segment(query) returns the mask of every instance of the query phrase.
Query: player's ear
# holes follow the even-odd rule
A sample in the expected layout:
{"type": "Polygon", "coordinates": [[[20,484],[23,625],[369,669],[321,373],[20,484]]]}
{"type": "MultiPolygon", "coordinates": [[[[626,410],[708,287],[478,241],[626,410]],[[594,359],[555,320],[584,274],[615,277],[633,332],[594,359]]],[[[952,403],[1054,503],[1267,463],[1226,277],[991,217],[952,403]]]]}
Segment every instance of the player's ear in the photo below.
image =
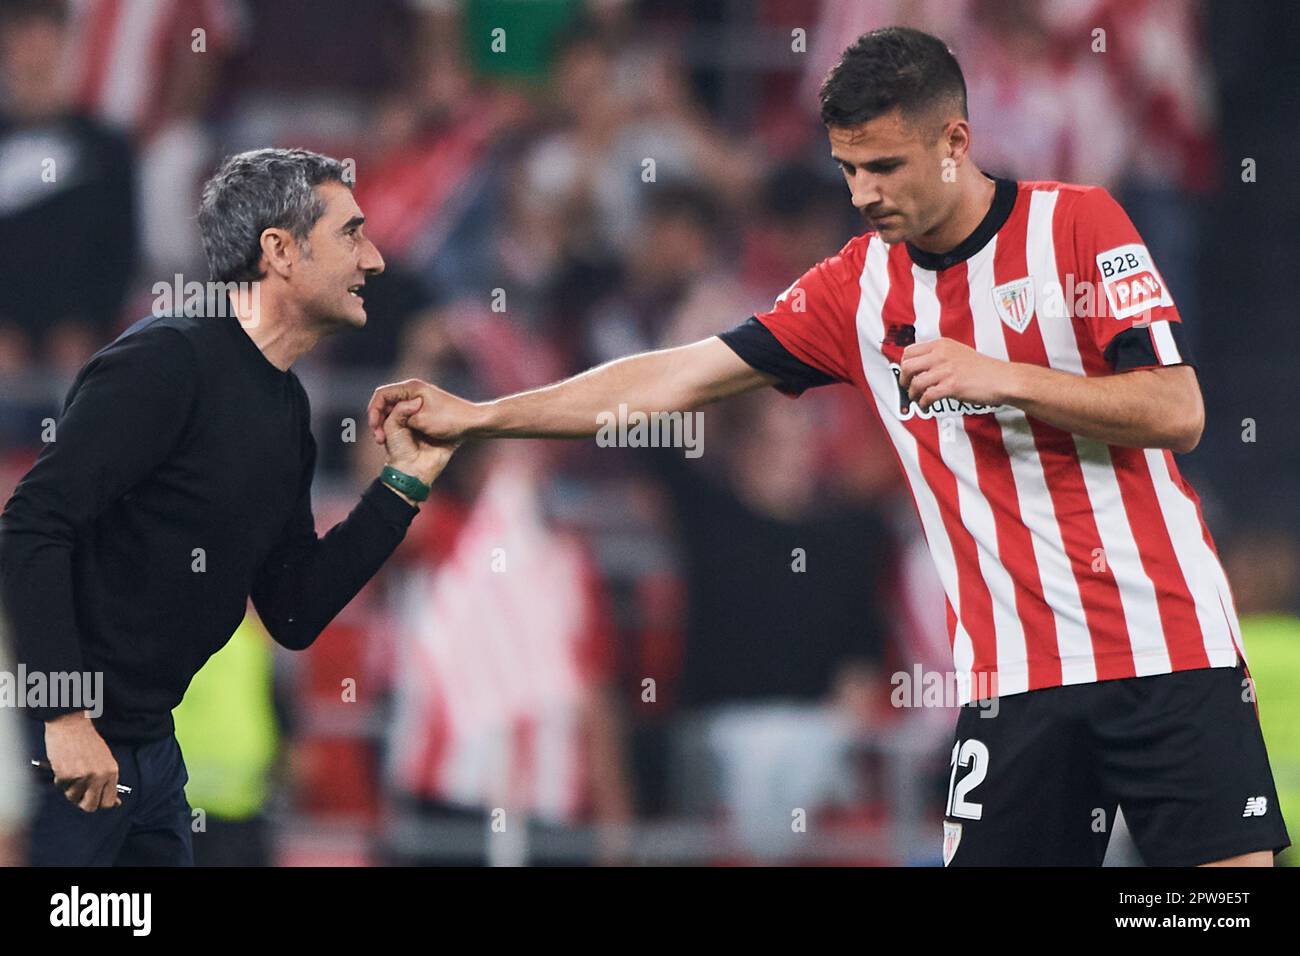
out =
{"type": "Polygon", "coordinates": [[[945,125],[943,135],[946,142],[949,157],[959,166],[964,161],[969,153],[971,129],[968,120],[962,118],[950,119],[945,125]]]}

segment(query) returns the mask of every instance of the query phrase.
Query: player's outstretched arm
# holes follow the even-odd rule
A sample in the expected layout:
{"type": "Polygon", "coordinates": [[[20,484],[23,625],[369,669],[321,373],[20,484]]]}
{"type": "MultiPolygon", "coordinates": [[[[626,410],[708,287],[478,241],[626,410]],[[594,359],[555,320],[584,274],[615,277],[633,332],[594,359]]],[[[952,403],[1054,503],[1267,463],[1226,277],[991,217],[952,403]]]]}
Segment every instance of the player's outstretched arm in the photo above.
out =
{"type": "Polygon", "coordinates": [[[423,399],[420,409],[409,417],[409,426],[435,440],[453,442],[468,438],[577,438],[595,435],[599,431],[602,412],[617,412],[620,404],[645,413],[687,411],[727,397],[775,383],[776,379],[749,366],[720,339],[715,336],[689,345],[634,355],[604,364],[573,377],[551,385],[488,402],[471,403],[416,378],[378,388],[369,405],[369,425],[378,442],[383,439],[382,423],[396,403],[416,398],[423,399]]]}

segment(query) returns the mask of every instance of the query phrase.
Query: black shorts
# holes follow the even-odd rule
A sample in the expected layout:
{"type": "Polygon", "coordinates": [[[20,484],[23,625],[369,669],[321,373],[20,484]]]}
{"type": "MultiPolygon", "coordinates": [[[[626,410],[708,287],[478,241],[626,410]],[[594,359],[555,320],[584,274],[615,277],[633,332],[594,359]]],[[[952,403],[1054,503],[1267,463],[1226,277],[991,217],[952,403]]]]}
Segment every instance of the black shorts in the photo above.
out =
{"type": "Polygon", "coordinates": [[[943,860],[951,866],[1100,866],[1119,805],[1144,863],[1153,866],[1190,866],[1261,850],[1281,851],[1290,843],[1282,817],[1254,703],[1253,689],[1241,664],[1236,665],[1036,690],[960,708],[944,824],[943,860]]]}

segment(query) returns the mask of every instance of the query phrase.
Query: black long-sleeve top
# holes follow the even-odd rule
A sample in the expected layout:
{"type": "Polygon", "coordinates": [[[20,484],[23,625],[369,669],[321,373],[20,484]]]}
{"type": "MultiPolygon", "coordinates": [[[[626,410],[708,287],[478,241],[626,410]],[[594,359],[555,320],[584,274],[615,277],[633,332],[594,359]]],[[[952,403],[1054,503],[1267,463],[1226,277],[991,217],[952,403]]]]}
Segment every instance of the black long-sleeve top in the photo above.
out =
{"type": "MultiPolygon", "coordinates": [[[[143,319],[87,362],[70,389],[55,433],[0,515],[0,600],[10,622],[17,658],[30,672],[103,672],[104,702],[96,728],[111,742],[144,742],[172,734],[171,712],[204,662],[225,644],[242,619],[249,595],[272,637],[287,648],[304,649],[366,583],[400,542],[416,510],[376,480],[345,520],[317,538],[310,496],[316,451],[309,425],[309,399],[296,376],[271,364],[234,317],[168,317],[143,319]]],[[[42,720],[77,708],[64,706],[28,711],[42,720]]]]}

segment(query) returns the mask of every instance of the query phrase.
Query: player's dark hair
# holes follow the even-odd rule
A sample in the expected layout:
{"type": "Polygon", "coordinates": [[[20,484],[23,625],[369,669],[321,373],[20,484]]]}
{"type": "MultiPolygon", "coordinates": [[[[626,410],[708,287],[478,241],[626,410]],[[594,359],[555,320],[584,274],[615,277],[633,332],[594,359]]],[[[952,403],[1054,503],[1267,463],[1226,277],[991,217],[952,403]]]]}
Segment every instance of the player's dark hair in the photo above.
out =
{"type": "Polygon", "coordinates": [[[960,65],[942,40],[918,30],[901,27],[889,27],[864,34],[845,50],[839,61],[829,72],[820,89],[821,118],[828,127],[853,127],[898,109],[909,119],[915,119],[943,106],[957,110],[964,119],[967,115],[966,88],[960,65]]]}
{"type": "Polygon", "coordinates": [[[349,186],[342,162],[308,150],[264,148],[229,156],[203,187],[197,222],[212,281],[223,282],[252,281],[260,278],[261,234],[268,228],[284,228],[304,244],[311,229],[324,212],[325,204],[313,188],[325,182],[339,182],[349,186]]]}

